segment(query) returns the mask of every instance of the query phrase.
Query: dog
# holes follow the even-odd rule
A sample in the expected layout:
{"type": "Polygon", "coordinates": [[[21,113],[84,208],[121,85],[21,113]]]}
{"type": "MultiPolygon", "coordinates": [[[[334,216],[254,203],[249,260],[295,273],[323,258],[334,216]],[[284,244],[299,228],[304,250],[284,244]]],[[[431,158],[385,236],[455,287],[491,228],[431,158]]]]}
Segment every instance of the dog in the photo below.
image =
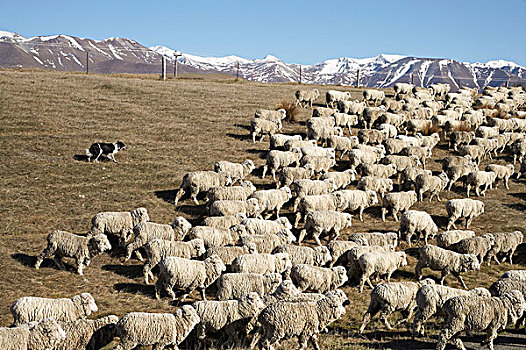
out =
{"type": "Polygon", "coordinates": [[[127,149],[124,143],[120,141],[118,141],[114,143],[101,143],[97,142],[92,144],[89,149],[86,149],[86,155],[88,158],[88,162],[90,162],[92,157],[95,157],[94,161],[97,162],[101,155],[105,155],[114,162],[117,163],[114,156],[119,151],[127,149]]]}

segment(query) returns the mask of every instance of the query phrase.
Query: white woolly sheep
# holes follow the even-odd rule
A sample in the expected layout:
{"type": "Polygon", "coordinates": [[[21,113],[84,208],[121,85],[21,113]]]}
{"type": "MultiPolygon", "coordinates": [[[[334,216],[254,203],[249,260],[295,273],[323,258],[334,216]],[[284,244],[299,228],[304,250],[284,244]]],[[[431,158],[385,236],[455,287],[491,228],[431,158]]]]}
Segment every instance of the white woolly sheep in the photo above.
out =
{"type": "Polygon", "coordinates": [[[403,140],[396,138],[387,138],[389,139],[385,140],[384,144],[386,151],[387,154],[397,154],[401,152],[404,148],[408,146],[408,143],[403,140]]]}
{"type": "MultiPolygon", "coordinates": [[[[394,252],[395,248],[395,245],[360,245],[349,249],[342,258],[342,261],[346,263],[348,278],[350,280],[354,278],[359,278],[359,275],[361,275],[361,269],[358,263],[360,256],[368,252],[374,252],[378,251],[385,252],[394,252]]],[[[366,233],[367,236],[362,236],[364,233],[358,233],[357,237],[364,237],[362,241],[367,239],[369,236],[373,239],[380,239],[383,243],[386,238],[379,235],[383,233],[366,233]]],[[[393,231],[393,235],[396,243],[397,235],[393,231]]],[[[369,242],[365,242],[366,244],[369,242]]]]}
{"type": "Polygon", "coordinates": [[[271,253],[278,245],[285,244],[289,244],[295,241],[296,238],[289,229],[283,229],[275,234],[255,235],[247,235],[240,237],[239,242],[241,244],[247,244],[251,243],[255,244],[258,252],[261,253],[271,253]]]}
{"type": "Polygon", "coordinates": [[[312,113],[312,117],[323,117],[327,118],[331,116],[333,113],[337,112],[337,110],[333,108],[323,107],[317,107],[313,109],[312,113]]]}
{"type": "Polygon", "coordinates": [[[326,145],[328,137],[332,135],[343,136],[343,129],[337,125],[336,127],[320,125],[310,125],[307,130],[307,138],[315,140],[317,143],[321,140],[322,145],[326,145]]]}
{"type": "Polygon", "coordinates": [[[371,101],[374,105],[378,105],[385,97],[385,93],[383,91],[373,90],[364,90],[363,93],[364,100],[368,105],[371,101]]]}
{"type": "Polygon", "coordinates": [[[327,107],[335,108],[337,103],[340,101],[344,101],[349,100],[351,99],[351,95],[350,92],[345,91],[347,92],[332,90],[330,90],[326,92],[326,103],[327,107]]]}
{"type": "Polygon", "coordinates": [[[346,271],[344,267],[340,266],[329,268],[314,266],[307,264],[298,264],[293,267],[290,274],[291,279],[300,291],[309,290],[318,293],[325,293],[336,289],[344,284],[348,279],[346,271]]]}
{"type": "Polygon", "coordinates": [[[273,292],[282,281],[282,277],[280,273],[269,273],[265,274],[247,273],[228,273],[221,275],[216,283],[217,289],[216,300],[232,300],[239,299],[248,293],[255,292],[261,296],[273,292]]]}
{"type": "Polygon", "coordinates": [[[512,270],[505,272],[501,277],[501,279],[509,278],[512,279],[516,279],[522,281],[526,281],[526,270],[512,270]]]}
{"type": "Polygon", "coordinates": [[[423,195],[428,192],[430,192],[429,202],[430,202],[435,195],[440,202],[440,192],[445,190],[449,182],[449,178],[445,172],[441,172],[438,176],[434,176],[429,174],[419,174],[415,179],[415,186],[419,201],[423,201],[423,195]]]}
{"type": "Polygon", "coordinates": [[[458,180],[462,178],[465,178],[470,173],[478,170],[478,166],[475,164],[470,163],[472,164],[450,165],[446,170],[446,175],[448,176],[449,180],[448,190],[451,190],[452,185],[458,180]]]}
{"type": "Polygon", "coordinates": [[[518,290],[524,295],[526,295],[526,281],[518,279],[512,278],[501,278],[492,284],[489,288],[491,295],[496,296],[500,296],[507,292],[514,290],[518,290]]]}
{"type": "Polygon", "coordinates": [[[300,219],[305,218],[308,212],[318,210],[339,210],[343,202],[342,193],[339,191],[334,193],[322,195],[317,195],[307,196],[301,199],[296,214],[295,222],[294,227],[297,228],[299,223],[300,219]]]}
{"type": "Polygon", "coordinates": [[[397,282],[381,283],[374,288],[370,294],[370,302],[367,310],[363,317],[362,324],[359,332],[362,333],[369,322],[381,310],[380,319],[383,322],[387,329],[391,330],[392,328],[388,321],[389,316],[396,311],[401,311],[405,318],[397,323],[400,324],[411,319],[413,313],[417,306],[415,299],[416,292],[424,285],[431,285],[435,283],[432,279],[427,279],[417,282],[397,282]]]}
{"type": "Polygon", "coordinates": [[[214,187],[209,190],[207,194],[208,202],[209,205],[214,202],[220,200],[246,200],[257,188],[249,181],[243,181],[240,186],[224,186],[214,187]]]}
{"type": "Polygon", "coordinates": [[[352,151],[352,150],[359,142],[358,137],[354,136],[346,137],[344,136],[332,135],[327,138],[327,146],[341,153],[339,159],[342,160],[344,155],[352,151]]]}
{"type": "Polygon", "coordinates": [[[289,255],[285,253],[270,254],[264,253],[254,254],[242,255],[236,258],[232,263],[232,271],[240,273],[257,273],[261,274],[272,273],[282,273],[291,268],[292,268],[289,255]]]}
{"type": "Polygon", "coordinates": [[[334,156],[316,156],[306,155],[302,157],[300,164],[303,166],[310,164],[313,168],[318,179],[322,174],[326,173],[336,164],[334,156]]]}
{"type": "Polygon", "coordinates": [[[361,242],[347,241],[333,240],[326,245],[329,251],[331,258],[330,265],[329,263],[328,267],[333,267],[334,265],[343,266],[348,266],[347,257],[347,253],[350,249],[361,245],[365,245],[367,242],[359,241],[361,242]]]}
{"type": "Polygon", "coordinates": [[[34,321],[39,322],[49,318],[52,318],[58,321],[71,321],[79,319],[83,319],[98,311],[98,308],[93,297],[88,293],[83,293],[69,298],[64,298],[54,299],[35,297],[23,297],[18,299],[11,305],[10,309],[14,320],[13,325],[18,326],[22,324],[34,321]]]}
{"type": "Polygon", "coordinates": [[[134,312],[128,313],[123,316],[116,325],[116,333],[119,335],[120,341],[119,345],[114,349],[119,350],[131,350],[140,345],[146,346],[153,345],[157,349],[163,349],[169,345],[173,345],[177,350],[179,345],[188,335],[200,321],[200,319],[195,309],[189,305],[184,305],[173,314],[164,313],[156,313],[134,312]]]}
{"type": "Polygon", "coordinates": [[[355,169],[358,165],[363,164],[374,163],[378,163],[383,156],[383,154],[379,152],[375,152],[370,150],[358,149],[355,148],[349,152],[349,164],[351,169],[355,169]]]}
{"type": "Polygon", "coordinates": [[[397,169],[395,164],[383,165],[385,164],[362,164],[359,169],[363,177],[364,176],[373,176],[379,178],[389,178],[397,174],[397,169]]]}
{"type": "Polygon", "coordinates": [[[306,179],[311,179],[314,175],[314,167],[308,163],[305,167],[283,167],[278,175],[278,179],[276,183],[276,188],[280,188],[284,186],[290,186],[294,181],[306,179]]]}
{"type": "Polygon", "coordinates": [[[91,220],[92,224],[91,233],[96,234],[117,235],[121,244],[123,244],[128,239],[128,235],[132,233],[134,227],[141,223],[149,221],[149,217],[146,208],[137,208],[130,212],[102,212],[95,215],[91,220]]]}
{"type": "Polygon", "coordinates": [[[295,93],[295,97],[296,99],[295,104],[296,106],[300,106],[304,108],[308,105],[312,108],[313,101],[315,101],[320,95],[319,91],[318,89],[315,89],[311,90],[297,90],[295,93]]]}
{"type": "Polygon", "coordinates": [[[423,211],[411,210],[407,210],[402,216],[400,222],[399,235],[400,239],[405,235],[407,243],[411,245],[411,239],[415,234],[418,241],[422,233],[424,240],[426,246],[429,238],[433,238],[438,232],[438,228],[431,217],[427,212],[423,211]]]}
{"type": "Polygon", "coordinates": [[[158,239],[154,239],[147,242],[144,246],[147,258],[143,267],[143,274],[145,279],[145,283],[149,285],[149,275],[153,280],[153,275],[150,271],[162,260],[168,256],[173,256],[188,259],[202,256],[206,251],[203,239],[197,238],[186,242],[178,241],[170,241],[158,239]]]}
{"type": "Polygon", "coordinates": [[[482,146],[478,145],[465,145],[461,147],[460,147],[458,152],[460,156],[464,156],[469,155],[474,162],[478,165],[483,158],[484,160],[485,150],[482,146]]]}
{"type": "Polygon", "coordinates": [[[175,295],[173,288],[183,289],[185,292],[180,299],[180,302],[184,301],[189,294],[195,289],[199,289],[202,300],[206,300],[205,290],[209,286],[220,276],[222,272],[226,270],[226,267],[217,255],[213,255],[202,261],[198,261],[175,257],[167,257],[159,263],[160,271],[159,278],[155,284],[155,293],[156,299],[160,299],[161,288],[163,288],[170,297],[175,301],[175,295]]]}
{"type": "Polygon", "coordinates": [[[446,276],[450,273],[458,279],[464,289],[468,289],[459,273],[480,270],[480,265],[475,255],[469,254],[461,254],[432,245],[425,245],[419,249],[419,258],[415,268],[415,275],[419,281],[422,277],[422,270],[426,267],[436,271],[441,271],[441,276],[440,283],[442,286],[446,276]]]}
{"type": "Polygon", "coordinates": [[[263,179],[268,169],[270,169],[272,176],[274,181],[277,181],[275,175],[278,170],[284,167],[289,166],[293,164],[299,165],[300,160],[302,157],[302,152],[296,148],[290,151],[284,151],[272,150],[268,152],[267,157],[266,163],[263,168],[262,177],[263,179]]]}
{"type": "Polygon", "coordinates": [[[290,187],[292,192],[296,198],[293,207],[293,211],[296,211],[299,203],[301,199],[309,195],[318,195],[327,194],[331,193],[337,189],[334,183],[331,179],[321,180],[315,180],[305,179],[303,180],[298,180],[292,183],[290,187]]]}
{"type": "Polygon", "coordinates": [[[494,238],[494,243],[487,256],[488,266],[493,258],[499,265],[498,255],[504,255],[503,262],[507,259],[512,265],[512,258],[514,253],[517,248],[523,241],[523,234],[520,230],[508,233],[491,233],[494,238]]]}
{"type": "Polygon", "coordinates": [[[426,147],[430,149],[431,150],[437,145],[440,140],[440,137],[438,133],[434,133],[428,136],[421,136],[421,147],[426,147]]]}
{"type": "Polygon", "coordinates": [[[488,345],[489,349],[493,350],[493,341],[497,336],[497,331],[506,327],[510,319],[514,324],[526,309],[526,303],[522,294],[517,291],[511,291],[499,297],[484,297],[462,296],[454,297],[446,301],[442,309],[446,316],[446,322],[445,326],[440,333],[436,349],[441,350],[445,349],[447,341],[452,338],[455,339],[455,344],[461,348],[464,348],[463,344],[458,335],[462,330],[471,331],[485,331],[487,335],[483,342],[488,345]]]}
{"type": "Polygon", "coordinates": [[[390,154],[383,158],[382,161],[383,164],[394,164],[399,172],[403,171],[405,168],[418,166],[422,164],[418,156],[410,156],[394,155],[390,154]]]}
{"type": "Polygon", "coordinates": [[[0,347],[5,350],[31,350],[54,349],[56,345],[66,337],[66,334],[57,321],[50,319],[38,323],[34,322],[17,327],[7,328],[9,327],[0,327],[0,347]]]}
{"type": "Polygon", "coordinates": [[[490,292],[485,288],[477,288],[466,291],[466,290],[439,285],[432,284],[430,285],[426,285],[421,287],[416,294],[417,309],[415,315],[412,327],[412,331],[413,335],[419,335],[423,336],[425,331],[423,324],[431,317],[439,312],[447,300],[453,297],[460,296],[491,296],[490,292]]]}
{"type": "Polygon", "coordinates": [[[430,157],[431,157],[432,153],[430,149],[426,147],[416,146],[408,146],[403,149],[400,153],[402,155],[412,157],[416,157],[420,162],[423,166],[425,169],[426,165],[426,159],[430,157]]]}
{"type": "Polygon", "coordinates": [[[250,159],[246,159],[242,164],[238,163],[234,163],[226,161],[219,161],[215,163],[214,167],[214,171],[218,173],[222,172],[228,175],[231,179],[233,184],[237,182],[237,181],[241,181],[247,176],[252,173],[255,168],[254,162],[250,159]]]}
{"type": "Polygon", "coordinates": [[[513,174],[514,172],[514,168],[513,164],[502,165],[494,164],[489,164],[491,165],[486,166],[485,171],[488,172],[494,172],[496,176],[496,180],[501,180],[504,182],[506,190],[507,189],[509,189],[508,183],[509,179],[513,174]]]}
{"type": "Polygon", "coordinates": [[[407,191],[405,192],[391,192],[386,194],[382,199],[382,221],[385,221],[385,217],[388,212],[391,211],[393,217],[398,223],[398,212],[404,213],[412,206],[417,202],[417,196],[415,191],[407,191]]]}
{"type": "Polygon", "coordinates": [[[351,127],[357,125],[358,123],[358,116],[356,115],[351,115],[344,113],[339,113],[337,112],[332,115],[332,117],[335,121],[335,125],[343,128],[347,128],[350,134],[351,132],[351,127]]]}
{"type": "Polygon", "coordinates": [[[435,98],[439,98],[440,99],[445,98],[450,89],[450,85],[449,84],[435,83],[437,84],[432,84],[428,87],[429,91],[435,98]]]}
{"type": "Polygon", "coordinates": [[[514,141],[512,145],[511,144],[511,149],[513,156],[513,164],[515,164],[517,160],[518,160],[521,164],[526,154],[526,140],[524,139],[519,139],[515,141],[514,141]]]}
{"type": "Polygon", "coordinates": [[[349,305],[350,303],[344,292],[340,290],[336,290],[328,293],[322,298],[316,301],[279,301],[268,306],[262,311],[258,317],[260,326],[252,342],[251,347],[253,349],[258,342],[261,348],[270,349],[274,349],[278,345],[281,340],[297,337],[299,342],[300,348],[306,348],[308,341],[311,341],[316,349],[320,349],[317,340],[317,334],[321,331],[327,328],[328,325],[337,320],[345,313],[345,306],[349,305]]]}
{"type": "MultiPolygon", "coordinates": [[[[290,151],[296,148],[300,149],[304,147],[313,147],[317,145],[315,140],[289,140],[285,142],[284,146],[284,150],[286,151],[290,151]]],[[[325,118],[325,119],[330,120],[332,119],[325,118]]]]}
{"type": "Polygon", "coordinates": [[[340,203],[341,203],[338,209],[342,211],[347,210],[353,211],[358,209],[360,221],[363,221],[363,213],[364,209],[374,205],[378,204],[378,198],[376,192],[372,191],[352,190],[342,190],[332,193],[336,196],[341,198],[340,203]]]}
{"type": "Polygon", "coordinates": [[[466,218],[466,223],[465,228],[467,229],[474,218],[484,213],[484,202],[467,198],[462,199],[455,199],[449,200],[446,204],[446,209],[448,216],[448,221],[446,230],[450,230],[450,227],[456,228],[455,223],[458,219],[462,218],[466,218]]]}
{"type": "Polygon", "coordinates": [[[248,243],[241,246],[233,246],[215,247],[211,247],[207,249],[204,255],[204,259],[213,255],[218,255],[227,267],[228,272],[231,264],[238,256],[248,254],[254,254],[258,253],[257,246],[253,243],[248,243]]]}
{"type": "Polygon", "coordinates": [[[320,147],[320,146],[315,145],[313,146],[305,146],[300,148],[301,151],[303,156],[309,156],[328,157],[335,158],[335,150],[331,148],[320,147]]]}
{"type": "Polygon", "coordinates": [[[411,189],[414,184],[415,186],[416,177],[421,174],[425,174],[431,176],[432,172],[429,170],[423,169],[419,167],[406,167],[400,174],[400,184],[402,184],[402,188],[407,190],[411,189]]]}
{"type": "Polygon", "coordinates": [[[188,236],[189,240],[198,239],[202,239],[206,248],[217,247],[228,245],[234,245],[239,237],[237,234],[237,232],[229,229],[217,229],[212,227],[204,226],[195,226],[189,231],[188,236]]]}
{"type": "Polygon", "coordinates": [[[37,258],[34,268],[38,269],[45,258],[49,258],[54,257],[54,261],[60,269],[64,270],[66,269],[62,261],[62,257],[71,257],[75,259],[77,266],[77,273],[83,276],[83,267],[89,265],[92,258],[106,251],[111,250],[111,245],[105,234],[100,234],[84,236],[80,236],[64,231],[57,230],[51,233],[47,237],[47,246],[37,258]]]}
{"type": "Polygon", "coordinates": [[[321,246],[320,238],[323,233],[330,235],[329,241],[335,240],[340,236],[340,231],[351,226],[352,215],[346,213],[342,213],[331,210],[323,210],[319,211],[312,211],[308,213],[305,219],[305,227],[300,233],[298,240],[298,244],[300,244],[306,235],[312,236],[316,242],[318,246],[321,246]],[[333,231],[333,235],[329,234],[333,231]]]}
{"type": "Polygon", "coordinates": [[[328,248],[324,246],[320,246],[312,248],[310,247],[300,246],[288,244],[283,244],[276,247],[272,252],[273,254],[278,253],[288,253],[291,260],[291,265],[306,264],[317,266],[323,266],[332,260],[332,258],[328,248]]]}
{"type": "Polygon", "coordinates": [[[257,109],[254,115],[254,118],[258,118],[263,119],[270,121],[278,120],[282,120],[286,118],[286,110],[284,109],[273,110],[265,109],[257,109]]]}
{"type": "Polygon", "coordinates": [[[360,277],[360,293],[363,292],[363,289],[366,282],[371,289],[374,289],[370,279],[374,275],[382,276],[386,275],[387,282],[390,282],[390,278],[393,272],[403,266],[407,266],[407,260],[405,252],[385,252],[377,251],[375,252],[368,252],[361,255],[358,260],[358,266],[360,267],[362,274],[360,277]]]}
{"type": "Polygon", "coordinates": [[[203,225],[219,229],[228,229],[233,226],[238,224],[247,217],[244,213],[238,213],[240,214],[225,216],[217,216],[207,217],[203,219],[203,225]]]}
{"type": "Polygon", "coordinates": [[[471,186],[475,187],[475,192],[477,196],[485,196],[485,192],[486,192],[488,188],[492,188],[493,184],[496,180],[496,173],[492,172],[493,171],[488,172],[484,171],[474,171],[469,173],[466,177],[467,197],[469,197],[471,186]],[[480,189],[481,187],[484,187],[481,192],[480,189]]]}
{"type": "Polygon", "coordinates": [[[396,94],[396,95],[403,94],[411,94],[413,90],[416,87],[412,84],[404,83],[395,83],[394,86],[394,90],[396,94]]]}
{"type": "Polygon", "coordinates": [[[329,172],[322,175],[321,180],[327,180],[329,179],[333,181],[336,190],[340,189],[344,189],[354,181],[356,180],[356,171],[352,169],[348,169],[342,172],[329,172]]]}
{"type": "Polygon", "coordinates": [[[377,107],[366,107],[364,110],[362,115],[363,125],[365,129],[371,129],[373,126],[377,121],[386,111],[386,110],[385,106],[381,106],[377,107]]]}
{"type": "Polygon", "coordinates": [[[54,350],[76,350],[99,349],[112,342],[115,335],[115,325],[119,319],[116,315],[110,315],[94,320],[81,319],[73,321],[59,322],[66,335],[65,339],[61,341],[55,346],[54,350]]]}
{"type": "Polygon", "coordinates": [[[284,148],[287,141],[302,141],[302,136],[300,135],[291,135],[279,134],[275,134],[270,136],[270,149],[273,150],[278,149],[282,149],[284,148]]]}
{"type": "Polygon", "coordinates": [[[483,262],[484,258],[495,243],[495,237],[491,234],[484,234],[486,235],[462,239],[462,240],[449,246],[448,249],[462,254],[472,254],[476,256],[480,264],[484,263],[483,262]]]}
{"type": "Polygon", "coordinates": [[[256,141],[256,136],[261,136],[259,141],[262,142],[266,134],[271,135],[281,132],[282,128],[282,123],[280,119],[270,121],[264,119],[258,118],[251,121],[250,130],[251,130],[250,134],[254,144],[256,141]]]}
{"type": "Polygon", "coordinates": [[[387,246],[392,245],[390,246],[396,247],[398,243],[398,236],[396,232],[362,232],[360,233],[354,233],[349,236],[349,240],[363,245],[374,246],[387,246]]]}
{"type": "Polygon", "coordinates": [[[406,135],[409,133],[415,134],[420,133],[424,133],[432,128],[432,124],[431,120],[430,120],[413,119],[406,122],[406,126],[405,129],[406,135]]]}
{"type": "Polygon", "coordinates": [[[396,113],[402,111],[405,101],[402,100],[398,101],[394,99],[389,98],[385,98],[382,102],[382,106],[383,104],[389,112],[396,113]]]}
{"type": "Polygon", "coordinates": [[[373,145],[380,144],[388,138],[388,134],[385,132],[380,130],[374,129],[361,129],[358,133],[358,138],[360,142],[360,143],[367,144],[371,144],[373,145]]]}
{"type": "Polygon", "coordinates": [[[439,234],[437,237],[437,246],[443,248],[447,248],[453,244],[457,243],[463,239],[468,238],[475,237],[474,231],[466,230],[449,230],[439,234]]]}
{"type": "Polygon", "coordinates": [[[216,201],[211,204],[209,208],[209,214],[213,216],[225,216],[230,215],[243,214],[247,216],[255,217],[260,216],[261,210],[258,203],[258,199],[250,198],[246,200],[222,200],[216,201]]]}
{"type": "Polygon", "coordinates": [[[346,113],[352,115],[360,116],[363,112],[364,108],[365,110],[366,105],[365,101],[359,102],[361,101],[355,100],[353,101],[338,101],[337,106],[338,110],[342,113],[346,113]]]}
{"type": "Polygon", "coordinates": [[[393,190],[393,180],[387,178],[372,176],[364,176],[358,181],[357,185],[357,189],[364,191],[372,191],[378,193],[382,199],[386,193],[393,190]]]}
{"type": "Polygon", "coordinates": [[[384,123],[377,125],[377,129],[385,133],[386,134],[388,139],[390,138],[394,138],[398,135],[398,131],[396,127],[392,125],[384,123]]]}
{"type": "Polygon", "coordinates": [[[405,114],[399,114],[387,112],[384,112],[380,117],[378,121],[383,124],[384,123],[391,125],[397,128],[401,127],[406,120],[406,118],[405,114]]]}
{"type": "Polygon", "coordinates": [[[267,218],[271,216],[273,211],[279,220],[279,213],[283,205],[289,201],[292,197],[291,190],[289,187],[285,186],[279,189],[264,190],[255,192],[251,195],[250,199],[256,199],[258,203],[260,216],[263,213],[268,213],[267,218]]]}
{"type": "Polygon", "coordinates": [[[244,227],[244,234],[256,234],[261,235],[270,234],[274,234],[278,233],[281,229],[292,229],[292,226],[289,221],[286,217],[282,217],[273,221],[260,219],[250,218],[242,220],[239,225],[244,227]]]}
{"type": "Polygon", "coordinates": [[[214,187],[230,185],[232,181],[228,174],[224,173],[217,173],[213,171],[197,171],[188,173],[184,176],[181,184],[176,194],[174,201],[176,207],[179,201],[186,191],[190,191],[190,196],[197,206],[199,203],[196,197],[202,192],[206,192],[214,187]]]}

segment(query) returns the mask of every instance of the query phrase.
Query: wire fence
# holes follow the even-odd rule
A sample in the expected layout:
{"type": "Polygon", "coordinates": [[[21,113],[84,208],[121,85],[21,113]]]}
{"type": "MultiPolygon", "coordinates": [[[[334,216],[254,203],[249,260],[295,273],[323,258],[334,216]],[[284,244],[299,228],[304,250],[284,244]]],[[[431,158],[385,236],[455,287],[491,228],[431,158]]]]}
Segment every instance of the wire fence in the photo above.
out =
{"type": "MultiPolygon", "coordinates": [[[[249,80],[267,82],[296,82],[300,84],[313,84],[370,87],[388,87],[397,82],[411,83],[417,86],[426,87],[434,83],[447,82],[454,88],[468,87],[481,89],[487,86],[526,86],[526,77],[521,77],[502,69],[492,71],[488,74],[476,74],[466,67],[466,73],[452,75],[448,69],[447,74],[428,74],[425,62],[414,69],[409,60],[407,64],[397,68],[388,66],[378,71],[361,67],[342,72],[323,73],[322,64],[312,65],[289,64],[281,62],[274,76],[266,74],[263,79],[261,61],[241,62],[216,65],[201,61],[191,63],[192,60],[177,52],[172,55],[165,55],[147,48],[127,47],[120,42],[120,46],[116,47],[111,44],[98,47],[92,43],[98,43],[87,39],[88,45],[81,46],[72,37],[69,45],[42,42],[34,43],[17,42],[13,44],[25,51],[33,53],[35,60],[40,66],[32,62],[33,66],[58,71],[83,71],[87,73],[122,73],[157,74],[166,79],[167,75],[178,76],[178,67],[182,66],[183,72],[213,72],[227,74],[249,80]],[[78,53],[63,52],[62,49],[74,50],[78,53]],[[55,53],[51,48],[58,49],[55,53]]],[[[441,61],[462,63],[449,59],[432,59],[441,61]]],[[[8,69],[22,65],[11,64],[8,69]]],[[[0,44],[0,55],[3,46],[0,44]]]]}

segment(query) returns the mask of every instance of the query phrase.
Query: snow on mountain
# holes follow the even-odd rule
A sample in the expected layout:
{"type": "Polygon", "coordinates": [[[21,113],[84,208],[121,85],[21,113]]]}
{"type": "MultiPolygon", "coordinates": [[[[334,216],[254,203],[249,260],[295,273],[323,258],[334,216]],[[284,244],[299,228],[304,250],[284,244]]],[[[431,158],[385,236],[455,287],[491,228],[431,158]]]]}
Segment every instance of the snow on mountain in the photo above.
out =
{"type": "Polygon", "coordinates": [[[13,42],[21,42],[19,41],[25,40],[25,38],[17,33],[5,31],[1,31],[0,29],[0,41],[13,42]]]}

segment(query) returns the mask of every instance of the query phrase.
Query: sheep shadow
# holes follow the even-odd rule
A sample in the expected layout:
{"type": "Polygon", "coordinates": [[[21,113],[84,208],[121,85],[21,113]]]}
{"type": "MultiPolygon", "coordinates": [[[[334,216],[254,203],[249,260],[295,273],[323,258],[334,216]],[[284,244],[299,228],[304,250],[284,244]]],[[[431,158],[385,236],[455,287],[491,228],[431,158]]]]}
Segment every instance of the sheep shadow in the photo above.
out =
{"type": "Polygon", "coordinates": [[[417,259],[420,257],[419,252],[419,247],[413,247],[409,248],[406,248],[404,251],[406,254],[417,259]]]}
{"type": "Polygon", "coordinates": [[[505,204],[505,206],[518,211],[522,212],[526,211],[526,205],[521,203],[515,203],[511,204],[505,204]]]}
{"type": "Polygon", "coordinates": [[[177,192],[177,190],[157,190],[159,191],[154,191],[155,196],[160,199],[170,204],[174,204],[174,200],[177,192]]]}
{"type": "MultiPolygon", "coordinates": [[[[390,341],[382,341],[386,338],[378,338],[379,342],[373,343],[361,342],[351,343],[354,345],[374,349],[422,349],[420,350],[435,349],[436,347],[436,342],[426,341],[420,340],[398,339],[394,339],[390,341]]],[[[385,333],[376,331],[375,333],[385,333]]]]}
{"type": "Polygon", "coordinates": [[[523,243],[518,246],[513,257],[513,260],[514,264],[526,265],[526,243],[523,243]]]}
{"type": "Polygon", "coordinates": [[[448,219],[446,216],[431,215],[432,219],[438,227],[441,227],[445,228],[447,227],[448,219]]]}
{"type": "Polygon", "coordinates": [[[202,213],[207,213],[206,204],[198,205],[187,205],[183,204],[176,207],[175,210],[178,213],[183,213],[192,217],[196,217],[201,216],[204,214],[202,213]]]}
{"type": "Polygon", "coordinates": [[[520,193],[509,193],[507,194],[515,198],[520,199],[524,201],[526,201],[526,193],[522,193],[518,192],[520,193]]]}
{"type": "MultiPolygon", "coordinates": [[[[11,255],[11,259],[12,258],[17,261],[23,265],[27,267],[34,267],[37,257],[21,253],[16,253],[11,255]]],[[[53,261],[49,259],[45,259],[42,264],[41,267],[51,267],[56,266],[53,261]]]]}
{"type": "Polygon", "coordinates": [[[114,286],[114,290],[118,291],[119,293],[121,292],[128,293],[136,295],[142,295],[149,296],[153,298],[155,297],[155,289],[154,285],[147,285],[135,283],[116,283],[114,286]]]}
{"type": "Polygon", "coordinates": [[[240,128],[250,131],[251,129],[250,125],[235,123],[234,126],[240,128]]]}
{"type": "Polygon", "coordinates": [[[130,279],[141,278],[143,277],[143,266],[141,265],[114,265],[110,264],[108,265],[104,265],[102,266],[102,270],[112,272],[116,274],[130,279]]]}
{"type": "Polygon", "coordinates": [[[261,159],[266,159],[268,151],[267,150],[263,150],[252,148],[248,149],[245,151],[250,154],[254,154],[258,155],[258,158],[261,159]]]}
{"type": "Polygon", "coordinates": [[[243,141],[249,138],[250,136],[251,135],[241,134],[227,133],[226,136],[232,138],[242,141],[243,141]]]}

